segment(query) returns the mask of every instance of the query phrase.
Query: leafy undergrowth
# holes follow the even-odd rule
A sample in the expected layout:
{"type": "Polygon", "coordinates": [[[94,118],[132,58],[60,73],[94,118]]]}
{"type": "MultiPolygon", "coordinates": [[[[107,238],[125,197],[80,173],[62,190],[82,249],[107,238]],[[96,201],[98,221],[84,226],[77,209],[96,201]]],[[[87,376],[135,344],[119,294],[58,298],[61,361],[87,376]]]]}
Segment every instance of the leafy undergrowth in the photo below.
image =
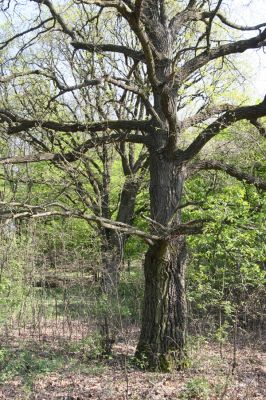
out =
{"type": "Polygon", "coordinates": [[[195,340],[190,354],[191,366],[187,371],[168,374],[151,373],[139,369],[133,362],[136,332],[132,329],[116,344],[113,357],[104,360],[99,357],[99,338],[92,334],[75,341],[62,337],[57,340],[47,336],[38,339],[15,335],[1,337],[2,346],[0,350],[0,399],[26,399],[46,400],[50,399],[75,400],[95,399],[100,400],[144,399],[151,400],[174,399],[187,400],[211,400],[215,399],[226,400],[266,399],[265,363],[263,365],[263,352],[250,346],[238,349],[236,356],[236,367],[232,372],[233,358],[233,349],[231,345],[224,345],[222,349],[216,344],[211,344],[199,339],[195,340]]]}

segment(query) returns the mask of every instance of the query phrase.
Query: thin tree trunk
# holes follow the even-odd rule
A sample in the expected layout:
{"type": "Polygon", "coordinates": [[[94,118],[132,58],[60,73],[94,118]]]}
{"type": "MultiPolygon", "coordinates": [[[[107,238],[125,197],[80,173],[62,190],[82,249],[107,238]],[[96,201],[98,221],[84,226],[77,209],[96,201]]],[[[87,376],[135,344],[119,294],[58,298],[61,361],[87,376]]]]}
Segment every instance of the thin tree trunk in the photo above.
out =
{"type": "MultiPolygon", "coordinates": [[[[103,354],[110,354],[119,328],[117,311],[118,293],[118,288],[124,255],[124,250],[127,238],[127,235],[119,235],[116,231],[106,229],[102,231],[103,242],[102,240],[102,265],[103,269],[101,279],[101,290],[104,304],[100,328],[102,339],[103,354]]],[[[127,179],[123,187],[121,195],[119,208],[118,212],[117,221],[126,223],[130,223],[134,212],[136,198],[140,184],[139,181],[132,179],[127,179]]]]}
{"type": "Polygon", "coordinates": [[[119,238],[114,236],[117,233],[108,231],[108,242],[106,239],[102,246],[102,264],[103,268],[101,276],[101,291],[102,301],[100,329],[102,340],[102,351],[104,355],[111,354],[113,345],[115,341],[116,333],[118,327],[117,324],[117,306],[118,286],[120,275],[120,270],[122,259],[122,253],[119,247],[119,238]]]}

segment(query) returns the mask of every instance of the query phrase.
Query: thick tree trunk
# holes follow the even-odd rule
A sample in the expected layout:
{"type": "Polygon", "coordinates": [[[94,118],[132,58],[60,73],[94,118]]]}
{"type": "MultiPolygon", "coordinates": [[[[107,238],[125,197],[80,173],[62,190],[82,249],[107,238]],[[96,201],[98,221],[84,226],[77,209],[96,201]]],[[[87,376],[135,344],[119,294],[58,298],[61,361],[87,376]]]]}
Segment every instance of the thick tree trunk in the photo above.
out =
{"type": "MultiPolygon", "coordinates": [[[[186,253],[185,238],[180,236],[167,240],[163,240],[151,246],[147,252],[144,265],[145,283],[144,305],[140,338],[137,348],[136,356],[144,362],[148,368],[166,371],[176,368],[182,368],[185,360],[185,346],[187,310],[185,288],[185,269],[186,253]]],[[[151,215],[153,220],[162,225],[172,227],[180,221],[180,213],[178,209],[182,192],[183,182],[183,173],[182,168],[177,166],[176,162],[155,154],[151,158],[150,172],[151,176],[150,198],[151,202],[151,215]]]]}
{"type": "Polygon", "coordinates": [[[144,267],[145,279],[145,287],[144,304],[141,333],[137,349],[137,356],[147,363],[148,368],[164,371],[168,371],[174,368],[182,368],[185,360],[185,347],[186,327],[187,311],[185,289],[185,262],[186,254],[184,237],[180,237],[170,243],[162,242],[156,244],[148,250],[145,259],[144,267]]]}

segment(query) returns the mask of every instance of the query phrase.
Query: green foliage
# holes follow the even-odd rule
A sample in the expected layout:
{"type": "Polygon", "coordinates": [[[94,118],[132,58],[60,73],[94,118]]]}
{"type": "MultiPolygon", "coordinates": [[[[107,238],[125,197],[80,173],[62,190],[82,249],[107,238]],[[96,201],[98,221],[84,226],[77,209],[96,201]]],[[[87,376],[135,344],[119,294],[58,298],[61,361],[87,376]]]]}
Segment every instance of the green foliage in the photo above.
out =
{"type": "Polygon", "coordinates": [[[139,322],[142,308],[142,303],[144,287],[143,277],[142,272],[137,264],[130,272],[125,271],[122,275],[120,284],[119,285],[119,298],[120,310],[121,316],[126,317],[133,323],[139,322]]]}
{"type": "Polygon", "coordinates": [[[230,330],[231,327],[228,321],[226,320],[225,322],[218,327],[214,335],[214,338],[221,344],[226,343],[228,339],[228,337],[230,330]]]}
{"type": "Polygon", "coordinates": [[[100,359],[102,358],[103,351],[102,342],[102,338],[100,334],[96,332],[94,334],[88,335],[78,342],[70,344],[69,349],[73,351],[78,351],[82,358],[85,363],[89,358],[89,360],[100,359]]]}
{"type": "Polygon", "coordinates": [[[32,343],[30,347],[22,343],[17,347],[2,347],[0,350],[0,384],[8,383],[17,377],[21,378],[24,384],[24,388],[32,392],[32,388],[35,380],[40,376],[49,374],[55,372],[59,373],[65,371],[72,373],[82,373],[92,375],[101,375],[104,371],[105,365],[99,362],[100,354],[100,337],[96,335],[85,337],[81,342],[74,342],[68,341],[60,345],[56,350],[52,350],[49,346],[47,348],[42,345],[41,347],[36,343],[32,343]],[[98,362],[91,362],[95,359],[98,362]]]}
{"type": "Polygon", "coordinates": [[[0,244],[1,260],[0,285],[0,324],[10,320],[14,314],[18,314],[23,306],[23,300],[28,291],[28,286],[25,280],[25,271],[27,267],[25,253],[25,241],[20,242],[12,232],[13,227],[6,227],[6,231],[2,234],[2,239],[0,244]]]}
{"type": "Polygon", "coordinates": [[[143,352],[135,356],[130,358],[130,364],[134,367],[136,367],[142,370],[146,370],[147,369],[149,364],[148,357],[144,352],[143,352]]]}
{"type": "Polygon", "coordinates": [[[38,242],[38,247],[40,254],[40,259],[39,263],[43,262],[45,256],[47,261],[53,267],[64,263],[64,266],[72,265],[86,262],[88,269],[94,269],[96,270],[99,265],[100,249],[100,243],[95,231],[90,227],[86,221],[80,220],[69,220],[56,218],[39,224],[36,231],[38,242]]]}
{"type": "Polygon", "coordinates": [[[185,388],[182,392],[180,396],[180,399],[185,400],[207,400],[210,398],[211,392],[211,388],[209,383],[207,379],[203,377],[196,377],[198,378],[193,378],[189,380],[186,384],[185,388]]]}
{"type": "Polygon", "coordinates": [[[2,383],[10,380],[16,376],[27,376],[41,374],[45,374],[61,368],[64,366],[64,358],[58,356],[54,357],[50,355],[47,357],[42,357],[34,352],[27,349],[18,349],[16,350],[8,348],[2,348],[0,351],[0,380],[2,383]]]}
{"type": "Polygon", "coordinates": [[[191,310],[191,320],[199,318],[203,319],[207,315],[211,316],[208,327],[210,332],[214,333],[216,339],[223,342],[230,332],[236,317],[241,324],[244,318],[251,321],[258,319],[263,307],[261,296],[265,288],[265,272],[262,267],[266,257],[265,235],[266,231],[265,217],[266,199],[262,194],[254,189],[223,176],[218,186],[212,187],[211,177],[203,175],[190,182],[188,188],[194,201],[203,205],[186,213],[193,219],[198,218],[209,219],[203,235],[189,237],[190,253],[190,261],[188,275],[188,294],[191,310]]]}

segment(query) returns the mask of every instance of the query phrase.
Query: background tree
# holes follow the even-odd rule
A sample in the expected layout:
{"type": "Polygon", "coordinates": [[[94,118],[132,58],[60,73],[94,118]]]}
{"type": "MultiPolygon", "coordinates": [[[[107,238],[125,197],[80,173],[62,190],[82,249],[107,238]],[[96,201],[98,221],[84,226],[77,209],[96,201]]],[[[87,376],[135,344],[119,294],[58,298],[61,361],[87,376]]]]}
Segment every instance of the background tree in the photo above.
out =
{"type": "MultiPolygon", "coordinates": [[[[48,0],[32,0],[32,13],[26,20],[26,27],[17,33],[8,34],[2,43],[2,48],[6,51],[2,82],[4,86],[0,116],[5,134],[28,139],[38,130],[43,135],[64,138],[73,132],[80,141],[69,153],[68,145],[60,149],[48,148],[46,152],[24,157],[23,162],[46,160],[55,162],[73,162],[92,147],[117,143],[133,143],[145,146],[149,153],[150,201],[150,232],[143,232],[127,224],[118,223],[109,217],[85,217],[89,220],[95,220],[104,227],[142,236],[150,244],[144,261],[145,289],[142,325],[137,355],[146,359],[149,367],[166,370],[183,365],[187,320],[185,284],[186,256],[186,235],[202,233],[206,219],[182,219],[184,185],[187,178],[206,170],[219,170],[255,186],[258,190],[265,191],[266,181],[221,159],[211,158],[204,151],[217,136],[227,128],[241,120],[248,120],[265,136],[264,128],[258,120],[266,115],[266,102],[248,106],[224,103],[224,98],[218,84],[220,72],[226,64],[232,63],[232,56],[250,49],[263,48],[266,44],[266,23],[251,27],[240,26],[228,20],[223,7],[223,1],[182,1],[177,5],[160,0],[126,1],[75,1],[62,4],[48,0]],[[124,114],[117,111],[117,106],[110,114],[109,103],[122,105],[126,110],[128,104],[124,92],[129,93],[134,105],[139,104],[145,109],[145,113],[124,114]],[[29,82],[39,88],[39,104],[33,103],[22,93],[29,82]],[[60,103],[56,110],[52,107],[55,97],[71,92],[75,99],[75,107],[67,101],[60,103]],[[47,72],[45,43],[47,35],[52,35],[54,45],[49,48],[51,64],[47,72]],[[82,107],[79,99],[75,98],[75,91],[90,88],[90,101],[86,98],[82,107]],[[232,39],[234,31],[258,31],[245,39],[232,39]],[[94,66],[89,71],[83,59],[85,53],[93,54],[94,66]],[[101,105],[101,112],[92,113],[99,96],[104,99],[101,105]],[[9,82],[15,79],[21,79],[12,91],[8,90],[9,82]],[[65,63],[65,54],[69,54],[71,70],[65,63]],[[107,18],[111,26],[102,29],[107,18]],[[43,107],[44,92],[49,99],[43,107]],[[55,75],[55,70],[60,73],[60,80],[55,75]],[[49,90],[53,84],[55,93],[49,90]],[[12,50],[6,50],[12,43],[12,50]],[[212,91],[205,89],[211,85],[212,91]],[[220,101],[215,99],[220,93],[220,101]],[[73,70],[76,74],[73,80],[73,70]]],[[[2,10],[7,16],[14,7],[10,2],[2,1],[2,10]]],[[[74,215],[73,211],[66,210],[57,212],[61,215],[74,215]]],[[[20,161],[15,158],[10,158],[1,163],[20,161]]],[[[14,5],[19,8],[20,2],[15,0],[14,5]]]]}
{"type": "MultiPolygon", "coordinates": [[[[48,208],[50,203],[61,202],[62,207],[71,207],[80,212],[80,218],[84,210],[89,211],[99,218],[108,219],[112,218],[118,222],[130,223],[133,217],[136,197],[143,180],[148,153],[140,146],[136,148],[125,143],[119,143],[114,146],[108,146],[103,139],[92,138],[91,142],[84,143],[84,136],[69,132],[55,136],[53,132],[48,130],[44,133],[41,128],[28,136],[12,140],[16,144],[12,154],[17,154],[16,161],[17,165],[36,161],[36,154],[31,158],[22,156],[26,153],[34,153],[45,152],[41,158],[51,161],[56,168],[51,168],[59,177],[57,184],[58,190],[37,199],[31,196],[30,201],[39,205],[44,202],[48,208]],[[114,169],[119,176],[119,180],[112,177],[114,169]],[[55,158],[51,157],[51,153],[58,153],[55,158]]],[[[40,78],[36,81],[30,78],[20,80],[20,73],[11,75],[11,79],[2,80],[8,84],[9,97],[14,91],[17,95],[16,100],[18,108],[28,107],[29,113],[37,118],[43,113],[52,113],[57,122],[67,117],[76,119],[77,110],[91,119],[96,118],[100,120],[112,115],[132,117],[144,116],[146,112],[139,98],[134,98],[118,81],[114,81],[119,87],[120,93],[106,81],[109,99],[105,107],[101,91],[97,86],[101,84],[101,79],[87,81],[85,76],[83,85],[77,83],[86,70],[94,70],[96,62],[103,76],[107,75],[106,68],[99,57],[96,61],[91,55],[84,57],[81,53],[72,67],[72,55],[62,37],[54,38],[47,32],[43,45],[44,49],[38,49],[38,64],[43,69],[33,71],[40,78]],[[68,86],[64,79],[72,80],[74,85],[68,86]],[[89,90],[90,86],[95,87],[94,94],[89,90]],[[16,93],[18,81],[20,86],[19,93],[16,93]],[[47,77],[53,86],[49,87],[47,77]],[[64,49],[62,56],[60,48],[64,49]],[[55,58],[60,61],[55,64],[55,58]],[[46,98],[49,91],[50,97],[46,98]]],[[[122,266],[125,242],[128,236],[100,224],[96,228],[100,238],[102,259],[101,280],[102,293],[106,303],[116,298],[120,271],[122,266]]],[[[101,328],[105,339],[104,352],[109,352],[114,338],[114,329],[111,325],[109,306],[101,328]]],[[[16,199],[21,201],[23,206],[29,199],[29,186],[33,184],[32,180],[25,188],[20,191],[20,197],[16,192],[16,199]]],[[[13,157],[2,160],[5,165],[13,164],[13,157]]],[[[118,60],[110,60],[113,64],[113,68],[119,71],[118,60]]],[[[21,64],[28,64],[23,56],[17,62],[21,64]]],[[[22,184],[21,175],[17,182],[22,184]]],[[[5,150],[10,153],[10,147],[5,150]]],[[[39,187],[34,189],[39,193],[39,187]]],[[[8,141],[8,136],[4,138],[8,141]]]]}

